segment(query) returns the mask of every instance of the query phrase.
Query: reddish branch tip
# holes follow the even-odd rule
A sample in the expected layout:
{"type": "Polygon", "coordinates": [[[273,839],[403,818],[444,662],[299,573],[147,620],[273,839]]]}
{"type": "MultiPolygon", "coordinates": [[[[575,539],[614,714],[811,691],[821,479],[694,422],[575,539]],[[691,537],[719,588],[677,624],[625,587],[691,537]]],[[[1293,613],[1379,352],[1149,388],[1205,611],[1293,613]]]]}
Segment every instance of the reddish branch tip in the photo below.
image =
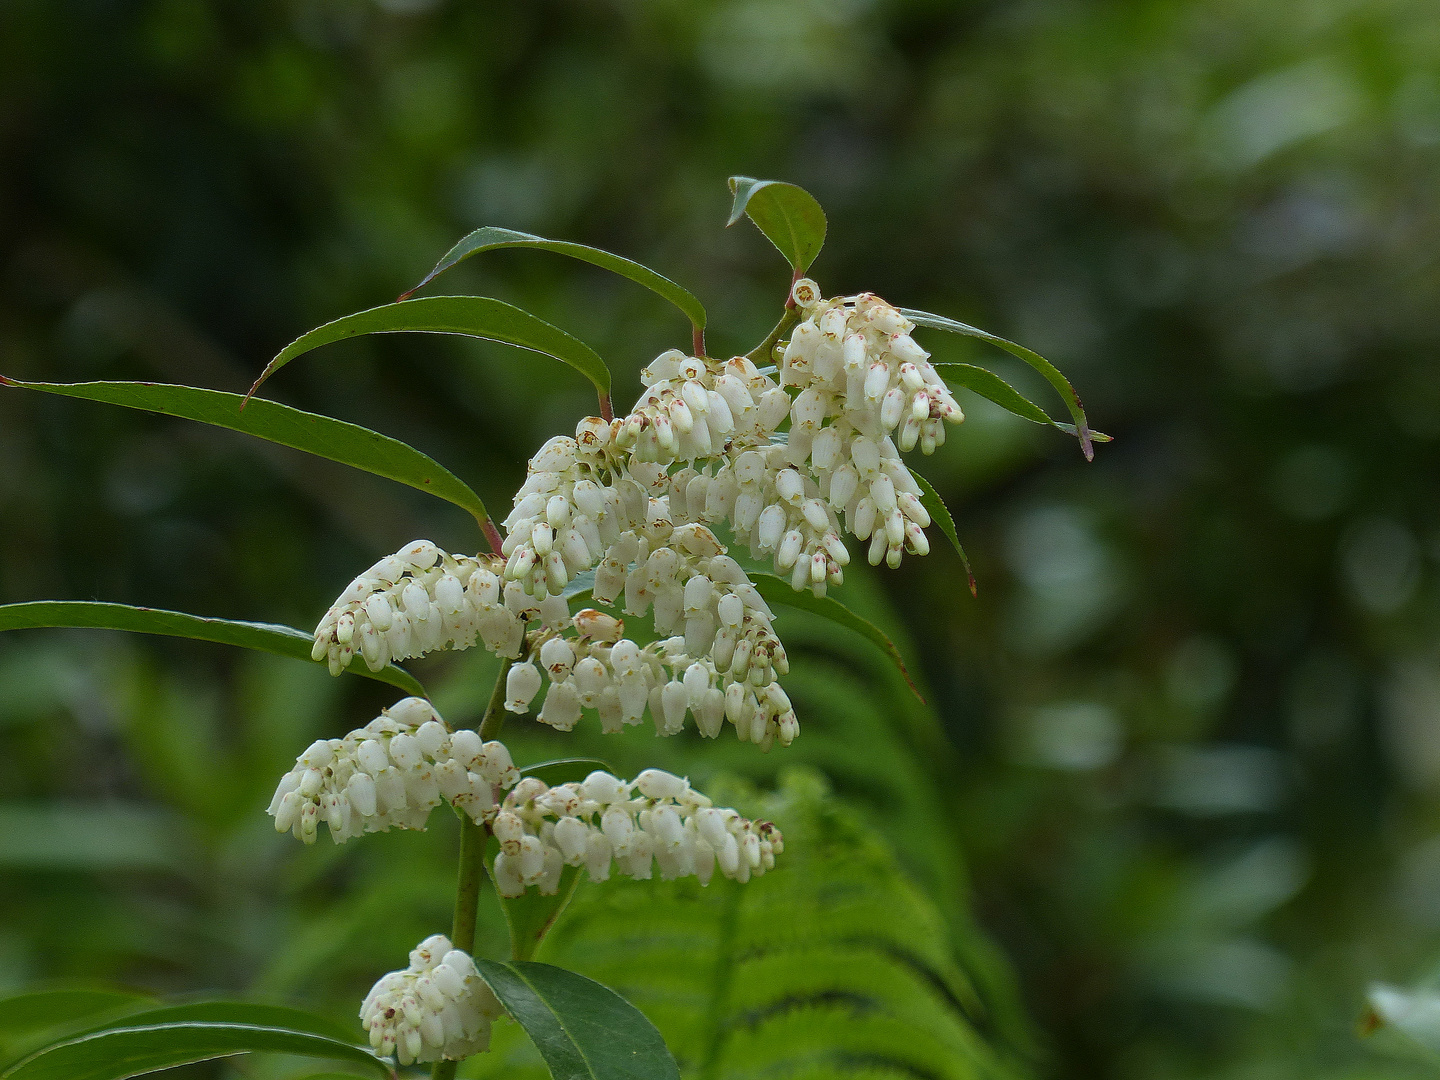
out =
{"type": "Polygon", "coordinates": [[[18,385],[15,381],[0,374],[0,384],[9,385],[13,386],[18,385]]]}
{"type": "Polygon", "coordinates": [[[693,355],[698,358],[703,358],[705,355],[705,347],[704,330],[697,325],[692,327],[692,345],[693,355]]]}
{"type": "Polygon", "coordinates": [[[503,542],[501,535],[491,519],[487,518],[481,522],[482,529],[492,553],[500,556],[503,542]]]}
{"type": "Polygon", "coordinates": [[[614,419],[613,409],[609,393],[601,393],[599,396],[599,402],[601,418],[608,422],[614,419]]]}
{"type": "Polygon", "coordinates": [[[794,296],[794,286],[803,276],[803,271],[799,267],[793,268],[791,284],[784,307],[787,311],[795,308],[796,304],[794,296]]]}

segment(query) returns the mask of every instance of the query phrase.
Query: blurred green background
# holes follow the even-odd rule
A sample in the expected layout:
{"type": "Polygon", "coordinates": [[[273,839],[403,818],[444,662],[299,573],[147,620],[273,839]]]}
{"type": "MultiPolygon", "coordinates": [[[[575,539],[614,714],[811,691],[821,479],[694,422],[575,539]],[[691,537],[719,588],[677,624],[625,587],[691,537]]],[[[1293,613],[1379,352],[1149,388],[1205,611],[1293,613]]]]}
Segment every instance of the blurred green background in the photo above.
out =
{"type": "MultiPolygon", "coordinates": [[[[629,736],[585,744],[618,760],[739,771],[766,788],[787,761],[813,764],[889,840],[1006,1006],[1005,973],[969,921],[1008,959],[1031,1030],[1010,1019],[1004,1038],[1038,1075],[1070,1078],[1427,1076],[1355,1038],[1367,983],[1425,979],[1440,949],[1440,513],[1437,502],[1440,116],[1440,8],[1420,0],[1031,0],[1006,4],[928,0],[258,0],[6,0],[0,17],[0,372],[34,379],[147,378],[242,391],[277,348],[314,324],[394,298],[469,228],[491,223],[609,247],[669,273],[709,305],[712,353],[747,350],[773,322],[787,272],[753,228],[722,229],[732,172],[804,184],[830,213],[829,244],[812,271],[827,293],[865,291],[978,324],[1044,352],[1072,377],[1109,444],[1087,466],[1072,441],[963,398],[970,419],[922,469],[950,500],[980,584],[973,600],[948,549],[881,576],[855,572],[840,595],[896,631],[925,683],[934,714],[904,703],[871,655],[812,630],[800,679],[804,736],[787,758],[629,736]]],[[[380,686],[208,646],[76,632],[23,632],[0,639],[0,989],[56,977],[105,976],[164,991],[241,990],[352,1011],[354,999],[420,937],[448,921],[453,829],[306,850],[273,835],[261,811],[276,778],[309,739],[359,725],[390,699],[380,686]]],[[[357,570],[419,535],[460,551],[479,543],[463,513],[404,488],[222,432],[19,391],[0,393],[0,601],[99,598],[310,627],[357,570]]],[[[503,508],[539,442],[594,408],[582,377],[544,359],[490,345],[416,336],[337,345],[287,369],[266,392],[411,441],[503,508]]],[[[632,284],[537,252],[472,259],[445,287],[519,302],[594,345],[616,370],[618,404],[657,351],[689,341],[684,319],[632,284]]],[[[453,720],[473,719],[488,691],[486,658],[467,654],[413,665],[453,720]]],[[[930,335],[937,358],[982,358],[1060,413],[1048,390],[999,355],[930,335]]],[[[516,743],[536,757],[567,748],[519,721],[516,743]]]]}

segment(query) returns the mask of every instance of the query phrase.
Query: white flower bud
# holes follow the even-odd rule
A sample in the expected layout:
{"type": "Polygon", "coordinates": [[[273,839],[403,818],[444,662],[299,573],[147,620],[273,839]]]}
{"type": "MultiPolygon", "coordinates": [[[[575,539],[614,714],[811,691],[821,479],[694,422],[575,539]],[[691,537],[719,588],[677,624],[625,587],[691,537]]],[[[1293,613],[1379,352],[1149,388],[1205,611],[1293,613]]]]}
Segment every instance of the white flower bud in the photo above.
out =
{"type": "Polygon", "coordinates": [[[684,779],[658,769],[647,769],[638,775],[634,782],[635,789],[649,799],[679,799],[688,789],[688,784],[684,779]]]}
{"type": "Polygon", "coordinates": [[[509,711],[522,714],[527,711],[530,703],[538,692],[542,684],[542,676],[533,663],[521,663],[512,665],[507,675],[505,708],[509,711]]]}
{"type": "Polygon", "coordinates": [[[563,679],[568,676],[575,659],[573,649],[569,641],[561,637],[554,637],[545,641],[540,650],[540,662],[550,674],[553,679],[563,679]]]}
{"type": "Polygon", "coordinates": [[[582,785],[585,797],[602,805],[623,801],[629,797],[627,786],[617,778],[605,771],[595,771],[588,775],[582,785]]]}

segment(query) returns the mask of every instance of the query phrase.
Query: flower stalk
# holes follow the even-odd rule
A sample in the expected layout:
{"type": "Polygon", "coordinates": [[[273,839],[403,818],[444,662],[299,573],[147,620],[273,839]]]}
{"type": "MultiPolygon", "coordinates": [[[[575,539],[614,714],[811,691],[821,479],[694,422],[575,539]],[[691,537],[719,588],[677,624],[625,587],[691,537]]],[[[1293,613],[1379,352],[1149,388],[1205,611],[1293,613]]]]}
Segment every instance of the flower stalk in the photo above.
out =
{"type": "MultiPolygon", "coordinates": [[[[451,940],[455,948],[473,955],[480,888],[485,871],[484,856],[489,838],[489,827],[476,824],[467,814],[459,813],[461,827],[458,877],[451,940]]],[[[482,741],[497,738],[504,721],[505,684],[513,660],[503,660],[490,699],[478,730],[482,741]]],[[[432,1066],[432,1080],[454,1080],[459,1062],[452,1060],[441,1060],[432,1066]]]]}

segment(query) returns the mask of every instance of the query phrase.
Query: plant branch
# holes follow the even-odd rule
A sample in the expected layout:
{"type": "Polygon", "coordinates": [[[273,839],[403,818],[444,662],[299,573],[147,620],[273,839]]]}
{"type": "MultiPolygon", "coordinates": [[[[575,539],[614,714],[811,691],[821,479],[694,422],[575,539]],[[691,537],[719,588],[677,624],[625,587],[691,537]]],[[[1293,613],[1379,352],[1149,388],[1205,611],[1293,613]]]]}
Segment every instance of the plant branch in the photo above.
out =
{"type": "MultiPolygon", "coordinates": [[[[484,857],[489,837],[488,829],[476,824],[467,814],[459,813],[461,828],[458,879],[451,938],[452,946],[473,956],[480,889],[485,872],[484,857]]],[[[506,678],[513,661],[504,659],[478,732],[482,740],[488,741],[497,737],[503,724],[506,678]]],[[[432,1067],[431,1080],[454,1080],[458,1061],[439,1061],[432,1067]]]]}
{"type": "Polygon", "coordinates": [[[497,556],[501,554],[503,539],[493,521],[487,516],[478,520],[491,552],[497,556]]]}
{"type": "Polygon", "coordinates": [[[763,341],[746,354],[746,358],[754,362],[768,363],[770,359],[770,351],[783,335],[791,329],[798,323],[800,314],[797,308],[790,304],[785,310],[780,320],[763,341]]]}

